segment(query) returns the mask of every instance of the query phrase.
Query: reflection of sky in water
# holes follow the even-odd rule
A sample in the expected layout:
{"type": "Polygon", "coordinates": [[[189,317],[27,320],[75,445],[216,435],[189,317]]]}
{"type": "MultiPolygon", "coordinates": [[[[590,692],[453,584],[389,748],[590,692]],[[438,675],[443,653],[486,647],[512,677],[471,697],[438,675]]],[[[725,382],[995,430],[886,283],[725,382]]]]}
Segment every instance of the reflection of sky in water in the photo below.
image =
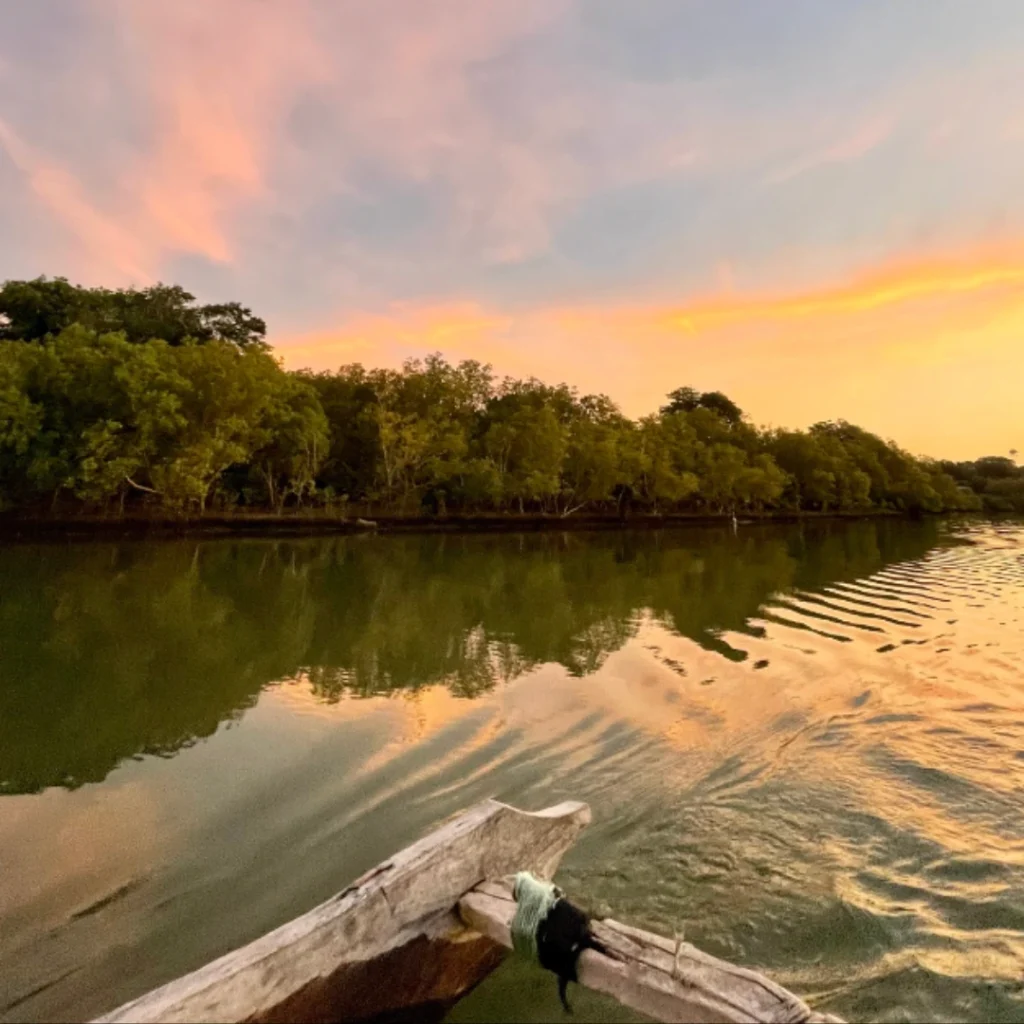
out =
{"type": "MultiPolygon", "coordinates": [[[[82,786],[0,798],[3,1017],[14,1019],[97,1012],[255,936],[312,905],[446,815],[488,794],[535,807],[569,796],[590,800],[597,820],[563,867],[564,884],[624,919],[685,935],[716,953],[769,968],[794,988],[851,1017],[1019,1017],[1024,885],[1020,656],[1024,651],[1024,535],[1016,528],[972,528],[966,547],[934,524],[862,524],[671,535],[390,539],[327,542],[4,549],[0,559],[23,583],[0,603],[0,764],[9,791],[75,778],[82,786]]],[[[514,995],[515,972],[501,971],[459,1012],[505,1019],[547,1011],[514,995]]]]}

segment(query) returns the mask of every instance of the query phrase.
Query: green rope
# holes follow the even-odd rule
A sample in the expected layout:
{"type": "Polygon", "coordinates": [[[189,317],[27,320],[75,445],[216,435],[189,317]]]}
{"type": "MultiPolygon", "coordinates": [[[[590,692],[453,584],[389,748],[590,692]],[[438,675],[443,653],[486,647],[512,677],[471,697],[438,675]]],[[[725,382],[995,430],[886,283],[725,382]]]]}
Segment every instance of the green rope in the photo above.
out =
{"type": "Polygon", "coordinates": [[[513,893],[517,905],[511,928],[514,951],[535,960],[538,958],[537,937],[537,929],[552,907],[563,894],[553,883],[538,879],[528,872],[520,872],[515,875],[513,893]]]}

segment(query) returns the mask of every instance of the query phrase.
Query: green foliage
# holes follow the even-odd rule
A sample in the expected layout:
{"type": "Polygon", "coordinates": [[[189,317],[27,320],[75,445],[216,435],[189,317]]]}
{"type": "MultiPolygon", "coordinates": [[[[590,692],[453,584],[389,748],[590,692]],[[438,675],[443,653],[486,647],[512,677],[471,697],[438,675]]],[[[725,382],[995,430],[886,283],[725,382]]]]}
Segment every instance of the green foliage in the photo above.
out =
{"type": "Polygon", "coordinates": [[[924,461],[845,421],[817,423],[808,430],[758,431],[722,393],[677,388],[659,414],[631,421],[607,398],[533,380],[495,380],[489,367],[471,360],[452,365],[439,355],[408,361],[398,370],[342,366],[336,373],[285,372],[265,349],[263,322],[236,303],[200,306],[181,287],[158,285],[142,290],[88,289],[42,278],[0,287],[0,477],[0,508],[44,511],[60,506],[123,511],[129,506],[185,512],[242,506],[276,511],[308,503],[332,508],[352,503],[381,512],[518,511],[566,516],[581,510],[653,511],[888,510],[915,514],[957,510],[1024,511],[1024,472],[1010,459],[994,457],[961,464],[924,461]]]}
{"type": "Polygon", "coordinates": [[[573,506],[582,507],[585,503],[606,501],[619,487],[630,484],[631,471],[626,455],[631,446],[633,427],[629,421],[615,415],[598,418],[579,416],[570,427],[567,447],[563,465],[563,493],[566,501],[565,514],[569,513],[573,506]]]}
{"type": "Polygon", "coordinates": [[[262,481],[266,502],[279,513],[290,497],[299,502],[315,494],[317,472],[327,454],[329,443],[328,422],[314,388],[297,376],[281,374],[264,366],[268,374],[266,403],[262,406],[257,435],[257,449],[247,456],[262,481]]]}
{"type": "Polygon", "coordinates": [[[515,394],[497,402],[488,416],[482,435],[482,451],[492,462],[502,483],[501,492],[504,500],[516,502],[522,511],[525,502],[544,503],[559,492],[560,474],[567,448],[567,432],[551,406],[527,396],[515,394]]]}
{"type": "Polygon", "coordinates": [[[669,403],[660,410],[662,414],[681,412],[692,412],[698,409],[705,409],[715,414],[726,424],[733,426],[740,424],[743,418],[742,410],[721,392],[698,393],[694,388],[682,387],[668,394],[669,403]]]}
{"type": "Polygon", "coordinates": [[[650,416],[641,421],[641,491],[656,510],[660,502],[677,503],[698,491],[701,482],[695,473],[697,449],[696,433],[684,413],[676,412],[657,417],[650,416]]]}
{"type": "Polygon", "coordinates": [[[280,492],[300,498],[309,493],[327,446],[327,424],[314,392],[304,381],[285,373],[269,355],[258,349],[241,350],[225,342],[172,346],[160,340],[134,346],[121,333],[100,335],[76,325],[40,343],[12,342],[0,347],[0,398],[5,416],[0,423],[0,486],[9,503],[30,504],[46,498],[54,503],[66,492],[91,505],[123,504],[130,494],[143,495],[175,510],[204,509],[219,479],[232,465],[251,462],[266,482],[272,505],[280,492]]]}
{"type": "Polygon", "coordinates": [[[41,341],[77,323],[100,333],[122,332],[128,341],[139,343],[158,338],[176,346],[190,339],[195,342],[224,341],[242,348],[263,346],[266,330],[265,322],[237,303],[195,306],[195,297],[179,286],[156,285],[143,289],[122,289],[88,288],[72,285],[64,278],[49,279],[42,277],[29,281],[6,281],[0,289],[0,340],[41,341]]]}
{"type": "MultiPolygon", "coordinates": [[[[943,462],[935,464],[932,473],[948,477],[956,485],[963,507],[974,510],[978,508],[997,513],[1024,513],[1024,466],[1019,466],[1010,458],[991,456],[972,462],[943,462]]],[[[950,491],[946,484],[945,493],[950,491]]]]}
{"type": "Polygon", "coordinates": [[[378,399],[372,378],[361,365],[342,366],[336,373],[297,374],[315,389],[329,426],[328,450],[318,477],[321,486],[330,488],[337,494],[346,495],[353,499],[363,499],[373,491],[380,457],[380,440],[377,413],[378,399]]]}

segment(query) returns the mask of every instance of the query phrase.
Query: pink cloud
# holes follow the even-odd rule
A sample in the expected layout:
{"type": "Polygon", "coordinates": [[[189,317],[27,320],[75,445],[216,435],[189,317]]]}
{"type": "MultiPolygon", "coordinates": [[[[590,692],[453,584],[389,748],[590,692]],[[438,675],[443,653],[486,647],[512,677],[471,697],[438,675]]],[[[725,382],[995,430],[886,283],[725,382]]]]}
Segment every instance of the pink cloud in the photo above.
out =
{"type": "Polygon", "coordinates": [[[576,115],[559,108],[558,89],[544,77],[517,84],[520,90],[551,85],[550,103],[527,112],[523,101],[513,94],[505,98],[504,116],[494,115],[476,71],[518,39],[523,39],[561,17],[567,9],[565,2],[534,2],[511,4],[465,4],[401,5],[386,3],[358,8],[358,17],[345,16],[331,26],[339,43],[328,100],[345,145],[336,149],[342,176],[354,158],[384,166],[401,178],[432,184],[448,193],[449,233],[455,244],[475,249],[487,259],[506,262],[544,247],[548,240],[548,215],[554,204],[580,183],[572,165],[557,154],[566,119],[576,115]]]}
{"type": "Polygon", "coordinates": [[[297,94],[306,86],[324,80],[328,72],[327,55],[317,43],[306,4],[300,0],[283,5],[221,0],[215,5],[194,1],[172,5],[123,2],[117,9],[124,31],[130,36],[146,69],[142,84],[150,104],[155,128],[153,146],[139,155],[124,184],[135,201],[155,245],[224,262],[233,260],[232,219],[246,204],[268,196],[273,155],[281,127],[297,94]]]}
{"type": "Polygon", "coordinates": [[[518,258],[547,244],[547,211],[579,182],[555,157],[561,127],[546,116],[525,120],[515,135],[489,111],[473,79],[474,67],[563,14],[562,2],[395,4],[313,6],[304,0],[277,3],[189,0],[168,4],[112,0],[91,9],[118,42],[116,69],[77,66],[54,86],[79,93],[100,86],[94,115],[102,130],[114,119],[112,79],[145,110],[146,140],[118,150],[100,129],[98,161],[113,167],[103,187],[115,197],[105,215],[86,216],[83,207],[97,207],[96,187],[75,165],[37,147],[36,159],[61,170],[61,188],[32,186],[42,206],[93,255],[110,243],[110,231],[119,223],[151,268],[173,253],[193,253],[225,264],[237,258],[239,221],[250,210],[287,211],[325,192],[352,189],[353,168],[371,163],[407,180],[434,183],[448,191],[452,238],[497,261],[518,258]],[[288,119],[307,96],[320,104],[316,146],[308,153],[288,136],[288,119]]]}
{"type": "Polygon", "coordinates": [[[31,191],[42,206],[65,227],[87,262],[102,268],[101,275],[107,274],[139,283],[146,283],[152,279],[154,269],[150,254],[131,231],[121,225],[119,218],[103,211],[87,198],[78,180],[64,167],[46,158],[27,143],[5,122],[0,121],[0,142],[11,160],[26,178],[31,191]]]}
{"type": "Polygon", "coordinates": [[[824,152],[823,159],[827,162],[844,162],[858,159],[870,152],[891,136],[893,128],[893,120],[888,117],[878,117],[864,124],[850,136],[837,142],[824,152]]]}
{"type": "MultiPolygon", "coordinates": [[[[562,211],[603,189],[756,162],[791,147],[787,124],[744,126],[742,112],[722,116],[723,95],[714,83],[627,81],[559,61],[532,63],[525,70],[504,59],[518,44],[574,15],[568,0],[523,0],[517,3],[379,3],[317,6],[302,0],[281,3],[187,0],[171,4],[108,0],[90,9],[118,47],[114,54],[81,62],[59,87],[93,92],[99,164],[108,170],[97,186],[95,170],[37,146],[48,165],[62,168],[62,196],[77,195],[78,206],[37,195],[50,216],[69,230],[94,267],[125,262],[100,257],[113,229],[125,236],[117,251],[138,250],[131,263],[158,275],[169,257],[186,252],[226,265],[239,260],[243,246],[287,245],[269,224],[297,223],[318,200],[357,192],[366,175],[382,174],[430,189],[439,226],[436,245],[482,264],[516,262],[549,248],[554,221],[562,211]],[[145,119],[142,140],[112,140],[104,131],[117,115],[117,91],[130,95],[145,119]],[[296,138],[292,118],[305,105],[311,108],[309,139],[296,138]]],[[[815,160],[851,159],[879,141],[882,128],[869,124],[849,139],[831,143],[815,160]]]]}
{"type": "Polygon", "coordinates": [[[808,153],[769,177],[769,183],[778,184],[788,181],[809,171],[830,165],[854,162],[864,157],[883,143],[892,135],[896,120],[890,116],[877,116],[861,124],[850,134],[834,141],[822,149],[808,153]]]}
{"type": "Polygon", "coordinates": [[[57,67],[39,90],[38,110],[8,124],[50,175],[29,182],[41,209],[65,230],[90,273],[160,275],[174,256],[188,253],[227,265],[272,267],[283,259],[308,260],[329,300],[336,301],[342,277],[358,277],[365,292],[382,286],[373,261],[413,264],[425,254],[469,268],[520,261],[548,250],[561,216],[603,192],[662,179],[763,178],[766,166],[782,168],[769,180],[781,182],[816,168],[861,160],[923,112],[931,115],[966,90],[963,82],[902,86],[884,95],[839,101],[855,108],[822,116],[822,97],[809,94],[787,99],[777,111],[748,105],[757,74],[741,68],[719,77],[662,79],[618,74],[566,52],[532,54],[532,40],[570,28],[582,8],[565,0],[334,3],[183,0],[98,0],[84,9],[95,19],[90,44],[114,49],[82,50],[71,69],[57,67]],[[316,221],[340,195],[350,199],[366,188],[368,205],[380,204],[380,181],[410,185],[428,205],[429,239],[409,241],[413,226],[381,257],[371,242],[339,231],[320,251],[303,252],[299,228],[316,221]],[[41,130],[80,94],[87,94],[94,153],[69,155],[64,132],[41,130]],[[126,105],[137,122],[118,137],[126,105]]]}
{"type": "Polygon", "coordinates": [[[64,266],[69,256],[83,280],[150,280],[158,276],[168,255],[190,252],[226,264],[237,257],[234,239],[239,213],[254,202],[271,199],[271,176],[282,125],[297,94],[309,84],[324,80],[328,64],[315,39],[303,0],[281,5],[222,0],[214,6],[193,0],[167,5],[115,1],[92,8],[96,17],[107,23],[120,65],[98,69],[85,60],[54,80],[55,95],[86,96],[79,108],[96,122],[96,150],[87,164],[72,161],[25,139],[30,129],[5,126],[3,141],[41,207],[73,244],[53,261],[64,266]],[[145,141],[128,144],[106,130],[121,111],[118,85],[145,114],[145,141]]]}

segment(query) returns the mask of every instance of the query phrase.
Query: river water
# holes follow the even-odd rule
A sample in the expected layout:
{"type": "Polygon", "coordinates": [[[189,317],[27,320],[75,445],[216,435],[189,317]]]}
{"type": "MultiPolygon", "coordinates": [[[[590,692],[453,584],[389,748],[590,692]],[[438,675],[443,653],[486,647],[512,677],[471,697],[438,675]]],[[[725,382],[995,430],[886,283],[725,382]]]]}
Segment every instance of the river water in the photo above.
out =
{"type": "MultiPolygon", "coordinates": [[[[0,1020],[71,1020],[105,1011],[298,915],[457,810],[490,795],[530,809],[577,797],[592,804],[594,823],[564,862],[559,882],[583,903],[628,922],[684,937],[715,954],[763,969],[816,1005],[855,1020],[1024,1020],[1024,524],[868,521],[630,533],[403,537],[11,546],[0,549],[0,1020]]],[[[553,978],[511,961],[453,1011],[453,1020],[562,1020],[553,978]]],[[[631,1019],[579,991],[576,1020],[631,1019]]]]}

